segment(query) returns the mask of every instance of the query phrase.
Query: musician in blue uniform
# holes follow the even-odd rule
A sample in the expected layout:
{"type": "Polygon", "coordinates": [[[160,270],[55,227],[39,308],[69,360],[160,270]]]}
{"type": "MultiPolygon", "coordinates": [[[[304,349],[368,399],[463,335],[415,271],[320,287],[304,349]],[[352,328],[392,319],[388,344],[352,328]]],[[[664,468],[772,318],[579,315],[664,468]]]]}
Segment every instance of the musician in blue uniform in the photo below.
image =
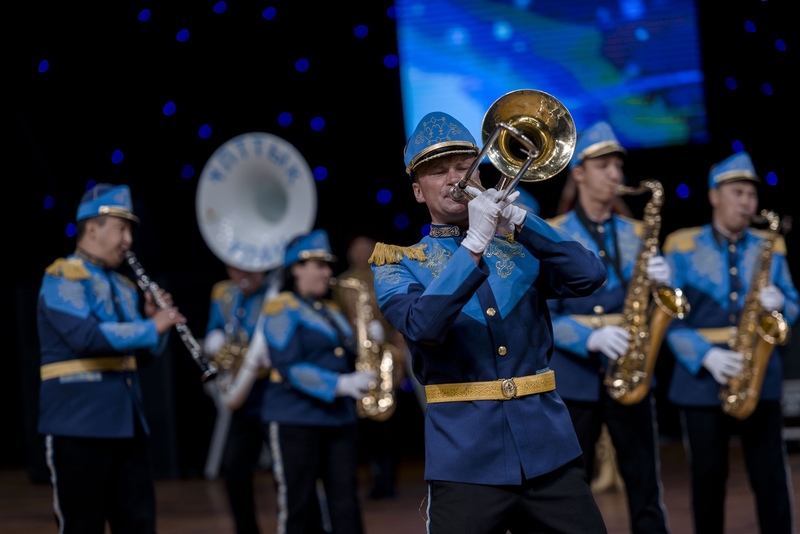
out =
{"type": "Polygon", "coordinates": [[[214,284],[211,293],[209,316],[204,344],[205,353],[215,360],[221,372],[216,385],[223,388],[221,395],[223,405],[232,410],[221,465],[229,503],[237,534],[258,534],[259,529],[254,496],[254,475],[259,465],[265,440],[260,414],[262,398],[266,384],[266,368],[248,377],[239,376],[239,372],[246,373],[252,369],[242,369],[265,298],[277,294],[281,270],[263,271],[248,271],[227,263],[225,267],[229,278],[214,284]]]}
{"type": "MultiPolygon", "coordinates": [[[[411,355],[413,372],[425,388],[427,403],[424,426],[427,529],[430,534],[456,533],[605,532],[604,522],[580,466],[581,451],[564,404],[556,390],[556,378],[549,365],[552,343],[552,329],[546,300],[590,294],[605,281],[605,267],[588,249],[527,211],[512,204],[518,194],[471,187],[472,201],[454,201],[449,192],[469,171],[479,152],[472,134],[455,118],[440,111],[424,115],[405,146],[405,164],[416,200],[426,205],[431,217],[430,233],[415,245],[406,247],[377,243],[371,258],[377,298],[383,316],[404,335],[411,355]],[[499,235],[498,228],[511,230],[499,235]]],[[[472,178],[480,184],[477,169],[472,178]]]]}
{"type": "Polygon", "coordinates": [[[267,424],[278,498],[278,531],[293,534],[315,533],[319,523],[319,502],[326,506],[332,532],[359,534],[364,532],[357,483],[357,417],[355,399],[361,399],[377,381],[376,371],[355,371],[356,342],[348,319],[330,297],[332,272],[331,263],[337,260],[332,254],[327,233],[321,229],[294,238],[287,246],[283,267],[284,279],[281,293],[263,304],[263,333],[272,367],[261,410],[262,420],[267,424]],[[324,500],[318,498],[317,485],[319,478],[324,488],[324,500]]]}
{"type": "MultiPolygon", "coordinates": [[[[639,534],[668,533],[667,516],[663,500],[659,464],[658,433],[653,390],[656,381],[652,378],[642,400],[629,404],[623,404],[611,396],[603,382],[609,363],[626,354],[630,345],[630,333],[620,324],[626,295],[642,245],[645,230],[644,222],[614,213],[620,196],[618,188],[624,183],[624,157],[626,152],[607,122],[597,122],[579,133],[570,166],[570,175],[576,187],[576,201],[573,208],[549,222],[589,249],[603,261],[608,272],[608,281],[591,295],[580,298],[551,301],[555,344],[551,365],[558,377],[558,390],[567,405],[584,454],[587,478],[591,481],[595,472],[596,446],[604,423],[617,454],[619,471],[625,487],[631,532],[639,534]]],[[[671,275],[663,255],[653,255],[646,259],[646,278],[660,284],[669,284],[671,275]]]]}
{"type": "Polygon", "coordinates": [[[53,509],[60,532],[66,534],[104,534],[108,525],[112,533],[156,533],[154,479],[148,441],[149,429],[145,416],[137,367],[137,355],[157,356],[165,347],[168,330],[186,321],[165,292],[160,295],[167,305],[161,310],[149,292],[145,294],[142,317],[137,285],[117,271],[132,245],[132,225],[140,222],[133,212],[129,187],[124,185],[97,184],[83,195],[77,211],[77,248],[69,257],[57,259],[46,269],[39,294],[37,316],[41,358],[41,378],[38,431],[45,436],[46,452],[54,492],[53,509]]]}
{"type": "Polygon", "coordinates": [[[757,213],[759,179],[748,152],[737,152],[710,168],[708,197],[712,210],[711,222],[702,226],[677,230],[665,238],[664,250],[675,274],[675,281],[685,292],[692,308],[685,320],[672,323],[666,341],[677,359],[668,392],[669,400],[679,407],[692,480],[691,499],[695,533],[720,534],[724,532],[725,498],[731,440],[736,434],[739,438],[751,487],[754,492],[760,533],[786,534],[794,532],[793,503],[783,430],[782,396],[782,360],[773,349],[778,339],[766,344],[768,363],[754,358],[752,366],[745,363],[745,354],[755,354],[753,342],[761,338],[756,329],[761,317],[777,311],[783,319],[772,324],[797,328],[800,306],[786,257],[786,245],[778,227],[774,232],[751,226],[757,213]],[[720,398],[721,388],[728,385],[734,376],[739,386],[733,392],[756,387],[751,394],[757,402],[751,414],[737,409],[727,414],[720,398]],[[740,325],[744,333],[753,328],[752,342],[729,344],[740,325]],[[759,391],[756,382],[738,379],[760,367],[763,383],[759,391]],[[748,309],[754,311],[753,320],[744,319],[748,309]],[[768,241],[772,241],[771,252],[764,253],[768,241]]]}

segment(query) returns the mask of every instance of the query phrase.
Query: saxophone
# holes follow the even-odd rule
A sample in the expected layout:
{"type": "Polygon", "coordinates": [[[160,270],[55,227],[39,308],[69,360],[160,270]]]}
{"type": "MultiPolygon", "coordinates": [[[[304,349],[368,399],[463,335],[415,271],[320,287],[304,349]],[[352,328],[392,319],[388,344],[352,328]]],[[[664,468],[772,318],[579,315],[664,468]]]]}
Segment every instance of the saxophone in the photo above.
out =
{"type": "Polygon", "coordinates": [[[644,210],[645,233],[632,274],[624,301],[621,326],[630,334],[630,345],[626,353],[616,360],[609,363],[603,382],[610,396],[621,404],[632,405],[641,401],[649,391],[659,350],[668,324],[674,318],[682,319],[689,310],[689,305],[681,289],[655,283],[647,278],[646,268],[649,259],[658,253],[658,240],[661,223],[660,209],[663,204],[664,192],[662,184],[655,180],[644,180],[637,187],[619,186],[617,194],[638,194],[649,191],[651,197],[644,210]]]}
{"type": "Polygon", "coordinates": [[[350,289],[356,291],[355,315],[353,319],[357,337],[358,345],[356,364],[356,371],[376,371],[380,380],[357,404],[358,417],[371,419],[377,421],[385,421],[392,415],[396,407],[394,395],[394,362],[397,349],[388,343],[380,345],[369,338],[368,325],[375,317],[373,312],[372,295],[365,281],[354,278],[332,279],[330,284],[346,289],[350,289]]]}
{"type": "Polygon", "coordinates": [[[720,398],[724,412],[742,421],[750,416],[758,403],[767,365],[775,344],[786,344],[789,333],[789,324],[779,311],[766,312],[760,304],[758,297],[760,290],[769,284],[775,241],[780,233],[781,221],[777,214],[771,211],[761,210],[761,218],[754,218],[754,222],[765,219],[769,225],[767,237],[755,265],[750,288],[745,298],[738,325],[733,335],[727,342],[731,349],[744,355],[744,366],[742,371],[720,389],[720,398]]]}

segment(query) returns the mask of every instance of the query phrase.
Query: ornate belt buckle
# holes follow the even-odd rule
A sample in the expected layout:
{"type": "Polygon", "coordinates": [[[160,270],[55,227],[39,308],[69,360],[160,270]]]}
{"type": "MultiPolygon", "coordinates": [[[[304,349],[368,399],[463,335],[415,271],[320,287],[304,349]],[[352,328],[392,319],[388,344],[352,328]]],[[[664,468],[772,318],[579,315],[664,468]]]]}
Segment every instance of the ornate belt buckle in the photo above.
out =
{"type": "Polygon", "coordinates": [[[507,399],[511,399],[516,397],[517,391],[517,387],[512,377],[507,379],[502,379],[501,385],[501,389],[503,396],[507,399]]]}

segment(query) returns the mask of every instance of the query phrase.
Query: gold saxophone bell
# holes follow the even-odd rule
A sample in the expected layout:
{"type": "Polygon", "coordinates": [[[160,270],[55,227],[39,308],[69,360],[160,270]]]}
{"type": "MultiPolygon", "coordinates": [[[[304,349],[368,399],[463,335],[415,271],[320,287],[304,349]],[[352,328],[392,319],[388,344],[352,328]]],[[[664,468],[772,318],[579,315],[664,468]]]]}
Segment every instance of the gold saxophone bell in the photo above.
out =
{"type": "Polygon", "coordinates": [[[506,94],[497,99],[486,112],[482,124],[483,148],[462,180],[451,189],[450,196],[457,201],[473,199],[466,189],[468,185],[482,191],[486,188],[470,178],[486,155],[502,175],[495,189],[505,190],[505,197],[516,187],[519,181],[533,182],[549,179],[564,169],[570,160],[575,148],[577,136],[574,120],[566,107],[551,94],[531,89],[521,89],[506,94]]]}

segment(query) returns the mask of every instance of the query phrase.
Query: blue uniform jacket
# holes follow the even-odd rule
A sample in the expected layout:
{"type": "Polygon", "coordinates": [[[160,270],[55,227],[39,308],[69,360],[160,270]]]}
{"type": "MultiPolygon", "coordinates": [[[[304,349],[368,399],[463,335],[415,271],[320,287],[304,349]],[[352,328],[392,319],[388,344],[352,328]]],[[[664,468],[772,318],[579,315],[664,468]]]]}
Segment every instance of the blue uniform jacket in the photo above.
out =
{"type": "MultiPolygon", "coordinates": [[[[642,243],[643,222],[625,217],[613,215],[613,227],[610,219],[603,223],[604,249],[614,251],[612,228],[616,231],[616,237],[620,258],[619,265],[625,280],[620,280],[615,268],[607,267],[608,275],[606,283],[591,295],[578,298],[549,301],[553,322],[555,350],[550,364],[558,378],[558,390],[562,398],[579,401],[598,401],[603,387],[603,379],[608,363],[607,358],[598,352],[588,352],[586,342],[593,329],[607,321],[604,315],[622,313],[629,279],[634,268],[642,243]],[[598,306],[603,309],[598,316],[597,311],[598,306]],[[590,319],[601,321],[593,324],[590,319]]],[[[554,226],[563,230],[599,257],[599,248],[573,210],[549,221],[554,226]]],[[[651,388],[655,386],[655,380],[651,380],[651,388]]]]}
{"type": "Polygon", "coordinates": [[[339,426],[356,423],[357,419],[354,400],[349,397],[335,397],[335,388],[339,375],[354,372],[356,355],[353,351],[353,333],[349,322],[333,301],[326,300],[311,302],[301,299],[291,292],[284,292],[264,303],[264,333],[273,367],[270,373],[270,381],[263,399],[261,412],[263,421],[300,425],[327,426],[339,426]]]}
{"type": "Polygon", "coordinates": [[[100,438],[121,438],[134,436],[136,417],[149,434],[149,429],[144,413],[139,378],[135,368],[126,370],[74,372],[83,360],[110,361],[127,355],[133,356],[138,349],[146,349],[157,356],[165,348],[166,335],[159,337],[152,319],[142,319],[138,309],[139,299],[136,285],[125,276],[87,261],[73,254],[50,265],[44,275],[38,298],[37,317],[42,369],[55,368],[66,370],[59,376],[41,380],[38,431],[43,434],[100,438]]]}
{"type": "MultiPolygon", "coordinates": [[[[206,334],[214,330],[220,330],[227,335],[234,336],[234,340],[238,341],[249,342],[255,329],[262,307],[268,284],[266,279],[261,288],[246,296],[242,294],[241,289],[229,279],[215,283],[212,289],[208,323],[206,330],[206,334]],[[239,340],[236,336],[240,333],[244,333],[244,340],[239,340]]],[[[260,415],[261,401],[266,383],[266,376],[256,380],[241,409],[250,415],[256,416],[260,415]]]]}
{"type": "MultiPolygon", "coordinates": [[[[422,385],[495,380],[532,375],[547,370],[552,350],[552,331],[546,299],[579,296],[591,293],[605,281],[605,266],[587,249],[534,215],[529,215],[515,242],[495,237],[477,266],[467,249],[459,246],[462,238],[457,227],[432,225],[430,234],[413,247],[401,248],[386,264],[371,257],[377,298],[383,316],[405,336],[412,358],[413,371],[422,385]]],[[[520,484],[522,480],[548,473],[582,454],[567,410],[556,390],[502,401],[493,400],[431,403],[426,408],[424,433],[426,457],[425,479],[469,483],[492,484],[520,484]]]]}
{"type": "MultiPolygon", "coordinates": [[[[682,406],[720,406],[720,385],[702,365],[702,359],[712,346],[728,349],[727,343],[715,335],[738,324],[741,307],[750,288],[756,261],[763,247],[765,232],[754,229],[747,229],[731,254],[735,257],[735,275],[730,271],[728,245],[715,239],[713,227],[709,224],[704,226],[679,230],[667,236],[664,246],[665,255],[672,267],[676,282],[683,289],[692,308],[683,321],[672,321],[665,340],[677,359],[668,393],[669,401],[682,406]],[[743,286],[734,288],[737,277],[743,286]]],[[[795,324],[800,313],[797,290],[793,285],[786,257],[785,239],[779,236],[775,242],[770,279],[785,295],[784,309],[780,310],[789,324],[795,324]]],[[[768,364],[761,392],[761,399],[779,400],[781,394],[782,372],[781,360],[773,353],[768,364]]]]}

